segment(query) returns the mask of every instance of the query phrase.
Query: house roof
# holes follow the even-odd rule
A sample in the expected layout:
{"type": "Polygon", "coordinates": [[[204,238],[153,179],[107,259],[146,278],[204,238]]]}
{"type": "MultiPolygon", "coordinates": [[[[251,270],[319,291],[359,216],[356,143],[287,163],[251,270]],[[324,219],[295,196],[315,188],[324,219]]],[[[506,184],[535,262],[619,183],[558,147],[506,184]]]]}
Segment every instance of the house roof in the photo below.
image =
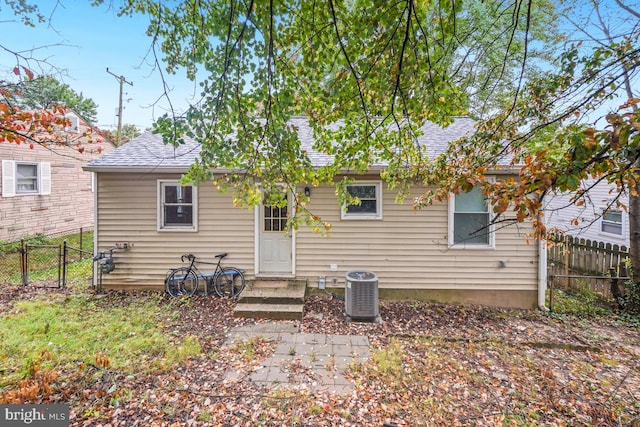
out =
{"type": "MultiPolygon", "coordinates": [[[[185,144],[177,147],[164,144],[161,135],[147,131],[113,151],[91,162],[84,170],[99,172],[148,172],[152,171],[184,173],[193,164],[200,154],[201,147],[199,143],[189,138],[185,138],[185,144]]],[[[445,151],[449,143],[474,132],[475,128],[475,121],[468,117],[456,117],[453,123],[445,128],[429,121],[422,127],[423,133],[418,139],[419,144],[426,147],[428,157],[433,157],[445,151]]],[[[313,131],[306,117],[295,117],[288,122],[297,127],[301,144],[301,149],[306,151],[313,165],[320,166],[330,164],[332,160],[331,156],[319,152],[313,149],[313,131]]]]}
{"type": "Polygon", "coordinates": [[[191,139],[186,138],[185,144],[177,147],[164,144],[161,135],[147,131],[139,136],[122,145],[115,150],[91,162],[84,170],[99,172],[117,171],[146,172],[155,170],[169,172],[185,172],[194,161],[198,158],[201,148],[200,144],[191,139]]]}

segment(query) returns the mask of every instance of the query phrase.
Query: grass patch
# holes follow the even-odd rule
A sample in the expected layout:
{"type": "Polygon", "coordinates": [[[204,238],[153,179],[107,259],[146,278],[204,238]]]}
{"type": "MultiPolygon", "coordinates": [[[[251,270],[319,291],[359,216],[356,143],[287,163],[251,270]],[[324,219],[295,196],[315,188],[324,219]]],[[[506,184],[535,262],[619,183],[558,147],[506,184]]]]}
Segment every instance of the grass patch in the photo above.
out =
{"type": "MultiPolygon", "coordinates": [[[[47,237],[43,235],[29,236],[24,239],[27,245],[46,245],[46,247],[32,247],[29,251],[29,281],[48,280],[57,279],[57,268],[59,253],[57,246],[62,245],[66,240],[68,249],[67,254],[69,262],[81,261],[86,258],[92,258],[94,231],[72,234],[56,237],[47,237]]],[[[21,241],[10,243],[0,242],[0,284],[20,285],[22,281],[21,270],[21,241]]]]}
{"type": "Polygon", "coordinates": [[[402,373],[403,369],[403,361],[404,349],[401,343],[397,340],[393,340],[390,345],[383,349],[375,351],[373,355],[374,366],[376,367],[377,372],[383,375],[387,375],[393,377],[402,373]]]}
{"type": "Polygon", "coordinates": [[[59,296],[53,299],[16,302],[11,312],[0,317],[0,383],[0,387],[15,386],[21,379],[29,377],[34,361],[38,361],[40,369],[64,371],[90,364],[133,373],[151,372],[163,369],[200,352],[199,341],[193,337],[186,337],[178,343],[170,341],[162,329],[163,319],[170,318],[171,307],[160,304],[161,295],[150,295],[144,297],[128,296],[115,304],[108,298],[100,300],[88,295],[59,296]]]}
{"type": "MultiPolygon", "coordinates": [[[[79,286],[80,285],[83,290],[89,285],[91,285],[91,281],[93,270],[93,262],[91,258],[87,258],[82,260],[67,264],[66,269],[66,285],[69,287],[79,286]]],[[[39,284],[50,283],[54,286],[57,286],[58,277],[59,271],[57,265],[56,266],[46,269],[28,272],[28,278],[29,282],[38,286],[39,284]]]]}
{"type": "Polygon", "coordinates": [[[257,359],[264,359],[268,354],[273,352],[273,345],[272,341],[259,336],[256,336],[248,339],[237,338],[231,347],[234,352],[240,355],[245,362],[251,362],[257,359]]]}
{"type": "Polygon", "coordinates": [[[581,316],[601,316],[610,314],[611,310],[600,304],[600,297],[597,293],[590,291],[588,288],[584,287],[575,292],[567,292],[563,290],[554,290],[553,297],[553,312],[557,314],[561,314],[581,316]]]}
{"type": "Polygon", "coordinates": [[[89,258],[83,260],[67,264],[66,273],[67,287],[85,290],[87,287],[92,286],[93,264],[93,260],[89,258]]]}

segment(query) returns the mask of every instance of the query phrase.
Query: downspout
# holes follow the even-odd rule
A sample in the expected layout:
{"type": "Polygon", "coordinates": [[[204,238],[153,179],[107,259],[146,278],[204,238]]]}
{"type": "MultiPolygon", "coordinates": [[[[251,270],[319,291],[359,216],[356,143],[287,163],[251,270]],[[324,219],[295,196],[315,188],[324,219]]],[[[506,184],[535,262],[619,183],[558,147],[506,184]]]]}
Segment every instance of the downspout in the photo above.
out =
{"type": "Polygon", "coordinates": [[[542,239],[538,239],[538,308],[543,311],[550,311],[546,306],[546,300],[547,278],[548,271],[547,270],[547,248],[546,241],[542,239]]]}
{"type": "MultiPolygon", "coordinates": [[[[98,173],[92,171],[92,182],[94,214],[94,229],[93,248],[92,257],[98,253],[99,242],[98,241],[100,236],[99,231],[98,224],[98,199],[99,201],[98,192],[99,188],[98,181],[98,173]]],[[[98,290],[98,263],[93,261],[92,265],[93,271],[93,284],[94,290],[98,290]]]]}
{"type": "MultiPolygon", "coordinates": [[[[538,238],[538,288],[538,308],[543,311],[550,311],[546,306],[546,294],[548,273],[547,264],[547,241],[541,238],[538,238]]],[[[537,217],[537,221],[543,221],[542,215],[538,214],[537,217]]]]}

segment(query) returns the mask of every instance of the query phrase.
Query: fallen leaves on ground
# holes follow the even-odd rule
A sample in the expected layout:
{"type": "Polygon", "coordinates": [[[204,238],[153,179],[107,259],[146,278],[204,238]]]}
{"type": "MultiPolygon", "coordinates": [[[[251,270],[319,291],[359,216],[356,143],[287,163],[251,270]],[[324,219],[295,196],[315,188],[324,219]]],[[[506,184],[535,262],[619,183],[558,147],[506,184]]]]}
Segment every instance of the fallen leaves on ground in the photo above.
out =
{"type": "MultiPolygon", "coordinates": [[[[125,374],[96,366],[62,374],[45,401],[71,404],[71,426],[384,426],[529,425],[565,426],[586,425],[610,426],[631,425],[640,418],[640,331],[616,321],[614,316],[607,318],[563,318],[539,312],[416,302],[380,302],[381,324],[349,322],[344,317],[344,302],[338,298],[317,296],[307,298],[304,320],[300,324],[300,332],[363,335],[371,342],[371,360],[350,366],[344,374],[355,386],[355,391],[346,395],[316,392],[304,387],[263,389],[248,379],[260,362],[271,355],[276,343],[261,339],[242,342],[226,342],[227,332],[234,326],[263,322],[232,317],[233,301],[203,296],[177,301],[166,298],[162,303],[173,304],[178,315],[166,320],[166,331],[178,344],[183,336],[197,336],[203,352],[186,363],[152,375],[125,374]],[[90,376],[86,369],[96,370],[90,376]]],[[[115,304],[144,294],[113,292],[102,296],[115,304]]],[[[5,311],[14,299],[30,297],[23,291],[0,299],[0,311],[5,311]]]]}

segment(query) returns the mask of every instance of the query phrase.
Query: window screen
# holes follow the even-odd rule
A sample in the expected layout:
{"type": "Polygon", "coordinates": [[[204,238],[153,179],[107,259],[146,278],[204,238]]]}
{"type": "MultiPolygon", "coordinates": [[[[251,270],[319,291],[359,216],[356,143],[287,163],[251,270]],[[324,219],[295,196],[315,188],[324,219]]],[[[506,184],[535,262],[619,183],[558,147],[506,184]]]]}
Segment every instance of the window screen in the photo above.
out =
{"type": "Polygon", "coordinates": [[[453,233],[453,243],[482,244],[490,244],[489,238],[490,234],[489,225],[490,218],[489,207],[484,197],[481,193],[478,187],[474,187],[470,192],[459,194],[454,196],[453,233]]]}

